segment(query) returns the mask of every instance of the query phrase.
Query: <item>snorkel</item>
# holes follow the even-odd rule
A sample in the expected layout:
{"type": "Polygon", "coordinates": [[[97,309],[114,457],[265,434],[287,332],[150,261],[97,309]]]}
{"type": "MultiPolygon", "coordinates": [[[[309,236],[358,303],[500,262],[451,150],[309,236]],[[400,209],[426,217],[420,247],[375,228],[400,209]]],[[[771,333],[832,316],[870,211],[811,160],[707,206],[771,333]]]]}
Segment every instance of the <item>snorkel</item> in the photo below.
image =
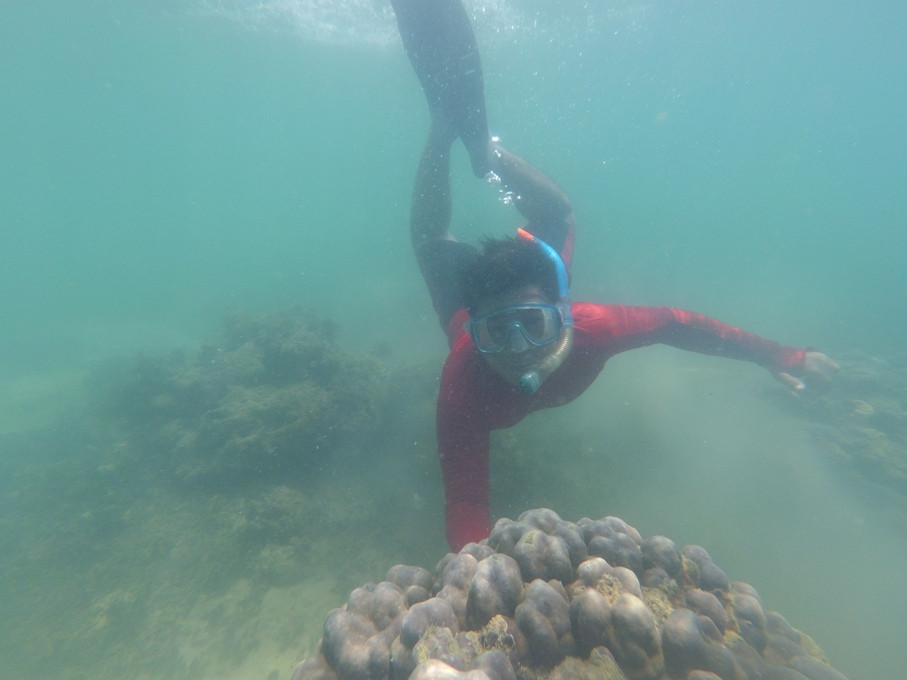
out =
{"type": "Polygon", "coordinates": [[[562,327],[559,337],[553,350],[533,369],[523,374],[519,381],[519,389],[523,394],[531,395],[536,392],[547,377],[559,367],[566,358],[572,348],[574,331],[566,269],[560,256],[552,247],[526,230],[519,228],[517,232],[519,238],[536,244],[551,260],[555,267],[558,285],[558,299],[556,305],[561,317],[562,327]]]}

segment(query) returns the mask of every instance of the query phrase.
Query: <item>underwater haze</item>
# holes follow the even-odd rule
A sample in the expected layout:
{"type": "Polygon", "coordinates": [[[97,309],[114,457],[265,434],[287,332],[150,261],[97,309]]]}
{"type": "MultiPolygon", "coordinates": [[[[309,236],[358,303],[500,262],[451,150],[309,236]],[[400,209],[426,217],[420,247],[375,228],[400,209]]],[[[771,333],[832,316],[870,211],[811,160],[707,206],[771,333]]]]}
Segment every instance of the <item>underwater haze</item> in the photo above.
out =
{"type": "MultiPolygon", "coordinates": [[[[361,582],[378,580],[398,561],[432,568],[446,550],[432,406],[446,345],[409,246],[408,214],[412,183],[429,122],[424,99],[399,40],[389,0],[6,0],[0,11],[0,677],[282,680],[316,646],[324,616],[361,582]],[[317,352],[331,369],[293,377],[295,353],[317,352]]],[[[496,519],[545,505],[567,519],[618,515],[644,532],[705,546],[731,579],[751,582],[767,605],[816,640],[834,666],[853,680],[902,677],[907,664],[903,635],[907,604],[907,321],[907,194],[904,190],[907,110],[907,7],[899,3],[802,0],[798,2],[466,0],[483,60],[490,127],[503,143],[550,174],[573,200],[578,222],[572,291],[578,301],[685,307],[793,346],[814,346],[842,363],[837,382],[825,394],[797,398],[757,367],[655,347],[617,356],[583,398],[494,436],[492,455],[492,512],[496,519]]],[[[465,241],[513,232],[519,216],[471,173],[465,151],[454,155],[454,232],[465,241]]]]}

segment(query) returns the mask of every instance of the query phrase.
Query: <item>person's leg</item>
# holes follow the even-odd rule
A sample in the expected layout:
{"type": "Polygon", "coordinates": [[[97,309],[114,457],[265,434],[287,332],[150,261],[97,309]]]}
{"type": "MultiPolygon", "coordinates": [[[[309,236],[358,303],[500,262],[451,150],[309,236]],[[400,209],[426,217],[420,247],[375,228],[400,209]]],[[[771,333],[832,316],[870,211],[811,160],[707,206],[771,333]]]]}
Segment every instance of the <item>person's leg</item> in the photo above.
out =
{"type": "MultiPolygon", "coordinates": [[[[457,135],[442,119],[434,118],[420,161],[414,187],[410,220],[410,231],[413,248],[442,327],[446,332],[451,316],[464,305],[460,288],[460,272],[477,254],[475,248],[458,242],[449,232],[452,210],[450,171],[451,146],[457,135]]],[[[550,178],[528,162],[495,144],[491,166],[505,188],[513,194],[513,204],[528,219],[527,229],[559,252],[569,272],[572,257],[575,219],[571,204],[565,195],[550,178]]]]}
{"type": "MultiPolygon", "coordinates": [[[[528,221],[526,229],[543,240],[560,253],[568,270],[573,251],[575,219],[571,203],[562,190],[538,168],[495,143],[491,151],[491,169],[500,180],[503,188],[512,194],[512,203],[528,221]]],[[[419,165],[414,189],[410,226],[412,243],[418,259],[423,245],[437,241],[456,241],[449,232],[452,210],[450,178],[450,160],[451,146],[458,134],[446,126],[443,120],[434,118],[419,165]]],[[[420,264],[425,274],[425,267],[420,259],[420,264]]]]}
{"type": "Polygon", "coordinates": [[[476,248],[458,242],[449,232],[451,216],[450,157],[451,145],[457,135],[442,122],[434,119],[418,168],[414,187],[410,220],[410,232],[413,249],[422,274],[425,280],[441,325],[446,332],[450,319],[463,305],[462,295],[460,291],[460,273],[467,262],[476,256],[476,248]]]}
{"type": "Polygon", "coordinates": [[[432,126],[417,173],[410,224],[413,247],[443,327],[461,305],[458,276],[463,263],[475,255],[475,250],[457,242],[448,232],[451,216],[450,171],[450,149],[457,137],[462,139],[470,156],[474,172],[483,177],[491,170],[501,180],[506,190],[512,192],[514,205],[528,220],[527,229],[557,250],[569,270],[573,249],[574,218],[571,205],[561,190],[537,168],[492,142],[488,129],[485,107],[484,86],[478,50],[469,20],[460,0],[392,0],[402,41],[425,94],[432,117],[432,126]]]}

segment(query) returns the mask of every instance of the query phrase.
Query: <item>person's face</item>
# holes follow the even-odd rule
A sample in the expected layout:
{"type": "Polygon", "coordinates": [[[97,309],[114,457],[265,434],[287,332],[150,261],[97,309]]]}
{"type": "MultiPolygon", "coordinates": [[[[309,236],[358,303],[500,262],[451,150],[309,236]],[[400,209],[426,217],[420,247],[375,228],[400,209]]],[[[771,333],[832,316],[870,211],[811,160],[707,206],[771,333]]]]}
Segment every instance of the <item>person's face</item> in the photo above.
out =
{"type": "MultiPolygon", "coordinates": [[[[541,346],[536,346],[523,342],[521,343],[509,342],[503,351],[494,353],[482,354],[483,358],[494,371],[510,384],[519,385],[520,378],[555,350],[558,345],[556,342],[541,346]]],[[[487,298],[475,309],[475,316],[480,317],[497,310],[516,305],[539,303],[544,304],[551,304],[538,286],[530,285],[487,298]]],[[[522,339],[514,335],[515,340],[522,339]]],[[[536,330],[529,328],[530,333],[536,330]]],[[[510,333],[517,334],[515,329],[510,333]]]]}

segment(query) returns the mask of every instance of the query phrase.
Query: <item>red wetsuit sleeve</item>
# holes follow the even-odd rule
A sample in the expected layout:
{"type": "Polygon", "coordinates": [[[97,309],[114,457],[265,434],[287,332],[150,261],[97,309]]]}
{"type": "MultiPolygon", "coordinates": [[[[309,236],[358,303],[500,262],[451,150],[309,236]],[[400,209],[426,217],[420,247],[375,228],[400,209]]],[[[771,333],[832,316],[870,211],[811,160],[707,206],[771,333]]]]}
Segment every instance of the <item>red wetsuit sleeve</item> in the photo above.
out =
{"type": "Polygon", "coordinates": [[[605,339],[618,351],[659,343],[695,352],[751,361],[771,370],[790,370],[802,366],[806,351],[789,347],[694,312],[670,307],[645,307],[609,305],[597,307],[599,312],[588,317],[588,328],[593,336],[605,339]]]}
{"type": "MultiPolygon", "coordinates": [[[[485,539],[492,529],[489,508],[489,445],[491,429],[512,426],[525,414],[510,391],[498,389],[500,382],[487,382],[481,369],[483,360],[473,351],[471,340],[462,333],[462,319],[451,323],[451,351],[443,369],[437,411],[437,436],[445,494],[446,535],[451,548],[456,551],[469,542],[485,539]]],[[[537,407],[566,403],[580,394],[597,375],[607,358],[625,350],[660,343],[695,352],[751,361],[773,370],[790,370],[802,366],[805,351],[785,346],[696,313],[667,307],[644,307],[574,303],[576,329],[573,352],[542,389],[543,397],[537,407]]]]}
{"type": "Polygon", "coordinates": [[[445,520],[447,540],[452,550],[457,551],[468,542],[479,541],[487,537],[491,529],[489,505],[489,450],[490,428],[481,416],[481,395],[468,393],[469,369],[464,370],[469,356],[455,350],[448,359],[443,372],[437,411],[437,434],[442,474],[445,491],[445,520]]]}

